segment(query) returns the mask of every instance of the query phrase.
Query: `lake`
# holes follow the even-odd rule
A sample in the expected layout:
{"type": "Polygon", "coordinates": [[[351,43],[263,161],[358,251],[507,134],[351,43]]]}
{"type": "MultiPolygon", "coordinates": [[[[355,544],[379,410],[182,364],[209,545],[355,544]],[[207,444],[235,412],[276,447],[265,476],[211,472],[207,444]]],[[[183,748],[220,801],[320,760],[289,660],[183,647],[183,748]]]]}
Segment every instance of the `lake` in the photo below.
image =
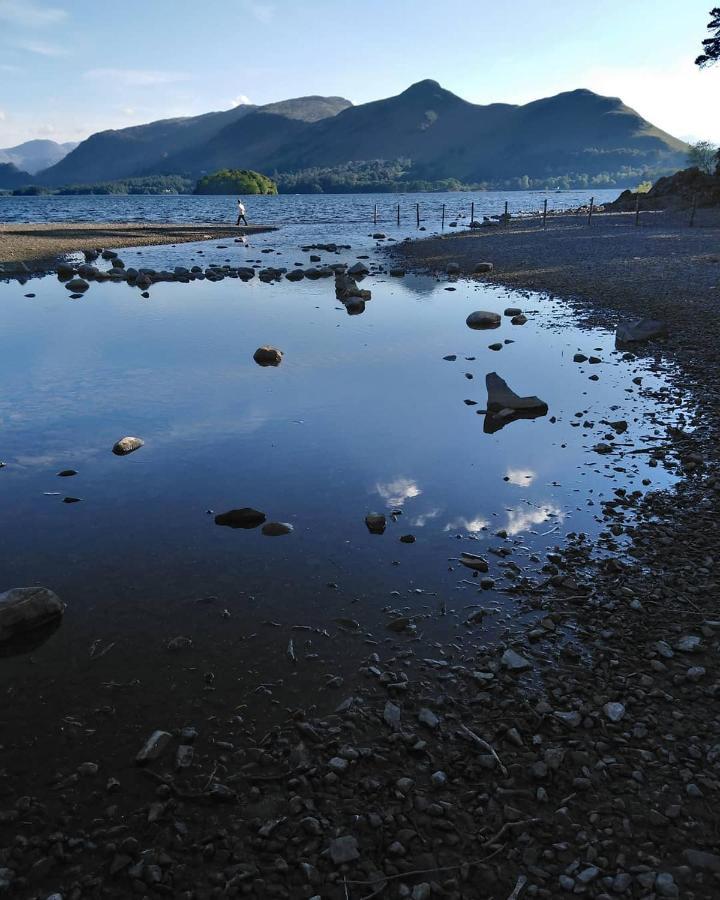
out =
{"type": "MultiPolygon", "coordinates": [[[[172,725],[191,715],[198,694],[211,684],[235,694],[239,705],[271,718],[273,703],[310,703],[332,678],[349,677],[374,646],[389,640],[384,624],[395,615],[418,616],[417,641],[429,656],[445,641],[497,641],[519,625],[511,588],[522,578],[541,581],[547,554],[571,532],[595,538],[603,527],[600,504],[618,489],[643,491],[669,485],[673,477],[644,453],[623,459],[593,452],[596,443],[616,439],[607,421],[627,420],[621,444],[647,448],[682,411],[671,388],[671,375],[649,359],[623,359],[607,330],[581,328],[568,307],[558,301],[474,282],[380,272],[361,283],[373,293],[361,315],[351,315],[335,296],[333,280],[158,283],[147,300],[127,284],[95,283],[75,301],[57,277],[0,283],[2,318],[0,368],[2,588],[43,583],[69,604],[61,626],[31,647],[5,648],[4,677],[16,700],[5,718],[21,727],[29,702],[44,697],[33,727],[99,703],[109,684],[131,691],[134,721],[155,727],[159,708],[172,705],[172,725]],[[492,434],[484,428],[485,375],[496,371],[520,395],[536,394],[549,405],[547,416],[511,422],[492,434]],[[251,506],[294,529],[280,538],[216,525],[215,514],[251,506]],[[488,331],[471,331],[464,320],[476,308],[503,313],[507,306],[522,307],[529,321],[488,331]],[[458,563],[462,551],[488,557],[492,586],[458,563]],[[252,358],[256,348],[267,343],[285,352],[280,367],[259,367],[252,358]],[[110,450],[123,435],[139,435],[146,445],[125,458],[110,450]],[[387,515],[385,533],[370,534],[364,519],[371,512],[387,515]],[[487,614],[468,630],[467,612],[480,606],[487,614]],[[193,643],[174,653],[167,644],[179,636],[193,643]],[[594,365],[572,361],[577,352],[602,360],[594,365]],[[299,665],[287,663],[290,639],[299,665]]],[[[289,223],[244,244],[224,241],[122,250],[128,267],[201,264],[308,266],[312,251],[331,263],[366,257],[380,269],[388,265],[366,219],[375,202],[369,197],[250,198],[251,219],[289,223]],[[317,239],[353,245],[337,254],[300,248],[317,239]]],[[[37,219],[174,219],[219,221],[233,214],[231,198],[70,198],[2,199],[3,214],[37,219]]],[[[396,198],[383,197],[383,230],[398,240],[417,232],[411,223],[392,228],[385,215],[396,198]]],[[[436,216],[441,198],[421,194],[423,205],[436,216]]],[[[469,204],[467,195],[451,195],[456,217],[469,204]]],[[[537,207],[539,196],[509,196],[510,202],[537,207]]],[[[483,198],[489,213],[501,198],[483,198]]]]}

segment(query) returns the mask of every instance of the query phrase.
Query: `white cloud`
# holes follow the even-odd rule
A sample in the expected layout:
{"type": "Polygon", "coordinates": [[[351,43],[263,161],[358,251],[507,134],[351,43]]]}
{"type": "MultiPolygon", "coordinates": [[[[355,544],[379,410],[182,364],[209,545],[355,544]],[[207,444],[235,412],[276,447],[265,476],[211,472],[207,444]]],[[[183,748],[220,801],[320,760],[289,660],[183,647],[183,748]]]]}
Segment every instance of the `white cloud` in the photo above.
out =
{"type": "Polygon", "coordinates": [[[386,502],[389,507],[400,507],[408,500],[419,496],[422,492],[418,486],[416,481],[404,477],[400,477],[391,481],[382,483],[378,482],[375,487],[376,491],[386,502]]]}
{"type": "Polygon", "coordinates": [[[131,116],[135,115],[136,111],[136,109],[132,107],[123,107],[120,111],[123,115],[127,116],[131,116]]]}
{"type": "Polygon", "coordinates": [[[14,44],[18,49],[39,55],[49,57],[59,57],[68,55],[68,51],[61,47],[51,44],[45,42],[32,40],[28,41],[18,41],[14,44]]]}
{"type": "Polygon", "coordinates": [[[250,105],[253,103],[247,95],[242,94],[234,98],[231,102],[231,106],[234,108],[243,105],[250,105]]]}
{"type": "Polygon", "coordinates": [[[0,110],[0,121],[4,121],[6,118],[6,113],[2,110],[0,110]]]}
{"type": "Polygon", "coordinates": [[[4,21],[14,25],[18,25],[26,27],[42,27],[56,24],[64,20],[67,16],[66,10],[60,8],[43,6],[26,0],[0,0],[0,21],[4,21]]]}
{"type": "Polygon", "coordinates": [[[151,70],[108,68],[98,68],[85,71],[83,78],[94,80],[107,80],[126,87],[149,86],[168,84],[189,80],[190,75],[180,72],[151,70]]]}
{"type": "Polygon", "coordinates": [[[260,2],[257,0],[243,0],[242,6],[248,14],[252,15],[256,20],[262,24],[270,24],[274,18],[275,14],[275,7],[271,4],[260,2]]]}

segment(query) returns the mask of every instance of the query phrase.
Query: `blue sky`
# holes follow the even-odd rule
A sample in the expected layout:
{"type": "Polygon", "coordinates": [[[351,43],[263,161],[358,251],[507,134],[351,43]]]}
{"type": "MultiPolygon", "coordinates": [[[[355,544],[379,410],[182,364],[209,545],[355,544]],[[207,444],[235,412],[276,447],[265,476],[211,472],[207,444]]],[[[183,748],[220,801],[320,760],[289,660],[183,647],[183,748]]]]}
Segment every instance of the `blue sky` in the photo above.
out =
{"type": "Polygon", "coordinates": [[[78,141],[96,130],[123,127],[165,117],[196,114],[245,102],[261,103],[310,94],[342,95],[357,103],[397,94],[413,82],[430,77],[471,102],[522,102],[580,87],[619,97],[655,124],[682,138],[720,140],[720,66],[700,72],[694,65],[714,0],[519,0],[453,0],[448,4],[433,0],[304,0],[124,0],[116,5],[89,0],[0,0],[0,148],[36,137],[78,141]]]}

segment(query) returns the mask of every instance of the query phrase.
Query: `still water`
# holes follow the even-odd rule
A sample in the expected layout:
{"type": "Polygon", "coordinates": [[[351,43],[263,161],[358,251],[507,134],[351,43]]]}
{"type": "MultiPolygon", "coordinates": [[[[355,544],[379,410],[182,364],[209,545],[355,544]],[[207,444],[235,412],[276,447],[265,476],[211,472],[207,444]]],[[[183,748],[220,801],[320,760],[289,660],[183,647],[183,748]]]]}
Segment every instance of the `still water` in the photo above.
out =
{"type": "MultiPolygon", "coordinates": [[[[171,684],[199,682],[208,671],[241,696],[289,674],[285,648],[293,635],[299,662],[294,684],[319,689],[327,678],[352,668],[389,634],[383,629],[390,611],[424,615],[420,637],[429,647],[463,633],[468,606],[480,604],[492,613],[471,629],[481,640],[494,640],[514,609],[505,589],[520,575],[537,578],[545,553],[571,532],[599,533],[599,503],[619,487],[644,490],[671,483],[663,468],[650,468],[648,455],[601,457],[591,449],[609,430],[601,421],[627,419],[628,431],[617,442],[645,447],[680,413],[674,402],[662,407],[650,395],[668,384],[668,374],[641,360],[623,361],[608,331],[582,329],[562,303],[472,282],[380,274],[362,282],[373,294],[362,315],[350,316],[336,299],[332,280],[269,283],[234,281],[154,284],[147,300],[127,284],[95,283],[76,301],[55,277],[0,283],[0,460],[0,586],[45,584],[69,603],[62,625],[39,647],[1,661],[18,697],[37,695],[39,683],[62,705],[108,685],[140,680],[150,696],[158,675],[178,663],[165,644],[180,635],[193,642],[171,684]],[[483,429],[486,375],[496,371],[520,395],[536,394],[550,407],[547,416],[513,422],[491,435],[483,429]],[[213,515],[247,505],[295,528],[287,537],[218,527],[213,515]],[[517,305],[528,315],[528,324],[474,332],[464,322],[474,309],[502,312],[517,305]],[[496,589],[485,590],[456,560],[462,550],[487,555],[496,589]],[[285,351],[280,367],[258,367],[252,353],[266,343],[285,351]],[[123,435],[140,435],[146,445],[126,458],[112,455],[111,447],[123,435]],[[363,519],[372,511],[389,516],[385,534],[370,534],[363,519]],[[577,351],[603,360],[594,366],[572,362],[577,351]],[[357,620],[358,632],[348,636],[337,619],[357,620]],[[490,552],[501,546],[512,552],[505,559],[490,552]],[[72,479],[56,476],[65,468],[78,470],[72,479]]],[[[248,247],[231,240],[122,251],[127,266],[225,263],[287,266],[309,265],[308,228],[300,223],[252,238],[248,247]]],[[[320,254],[324,262],[354,262],[359,254],[381,259],[363,224],[352,231],[352,250],[320,254]]],[[[322,228],[325,241],[346,238],[350,229],[322,228]]]]}

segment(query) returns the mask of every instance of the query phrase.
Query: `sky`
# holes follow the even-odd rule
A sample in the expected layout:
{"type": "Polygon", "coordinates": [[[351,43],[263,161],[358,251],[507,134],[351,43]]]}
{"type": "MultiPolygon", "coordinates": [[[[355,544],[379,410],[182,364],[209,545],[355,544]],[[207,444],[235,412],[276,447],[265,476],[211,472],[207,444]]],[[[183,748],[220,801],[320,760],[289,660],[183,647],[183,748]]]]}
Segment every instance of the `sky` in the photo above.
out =
{"type": "Polygon", "coordinates": [[[0,0],[0,147],[9,147],[34,137],[76,142],[99,130],[125,127],[162,118],[194,115],[249,102],[259,104],[310,94],[341,95],[357,104],[397,94],[419,79],[431,78],[469,101],[522,103],[581,87],[620,98],[652,123],[683,139],[720,141],[720,65],[700,71],[692,62],[700,51],[714,0],[508,0],[453,0],[448,4],[430,0],[199,0],[126,0],[112,5],[91,0],[0,0]]]}

